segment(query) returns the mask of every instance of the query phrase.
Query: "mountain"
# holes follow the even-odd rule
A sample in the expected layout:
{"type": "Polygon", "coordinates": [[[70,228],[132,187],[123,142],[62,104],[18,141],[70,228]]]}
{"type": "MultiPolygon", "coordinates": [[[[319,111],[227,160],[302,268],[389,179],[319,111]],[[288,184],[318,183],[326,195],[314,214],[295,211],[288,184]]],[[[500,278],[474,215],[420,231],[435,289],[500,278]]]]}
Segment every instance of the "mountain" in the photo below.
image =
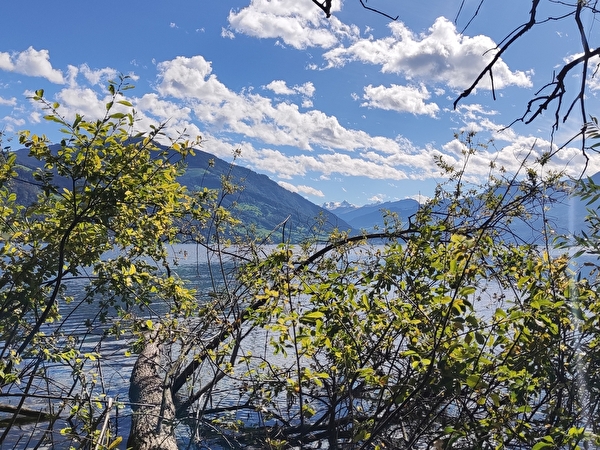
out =
{"type": "Polygon", "coordinates": [[[411,199],[404,199],[404,200],[367,205],[360,207],[354,206],[345,201],[337,204],[331,203],[324,204],[323,207],[327,209],[356,229],[371,231],[377,228],[382,229],[385,225],[384,215],[389,212],[397,215],[398,219],[403,223],[407,223],[410,216],[414,215],[417,211],[419,207],[419,203],[415,200],[411,199]]]}
{"type": "Polygon", "coordinates": [[[285,220],[289,216],[290,218],[286,225],[286,236],[291,233],[292,241],[297,242],[307,237],[330,232],[336,228],[348,232],[353,228],[341,218],[309,201],[300,195],[285,189],[265,175],[257,173],[241,166],[230,164],[204,151],[195,151],[195,155],[187,158],[187,167],[184,174],[180,177],[180,182],[192,189],[203,187],[214,189],[221,188],[221,177],[229,175],[233,183],[242,187],[241,190],[225,198],[224,204],[233,208],[235,214],[246,226],[254,226],[260,234],[267,235],[285,220]],[[318,221],[324,223],[321,230],[318,221]]]}
{"type": "Polygon", "coordinates": [[[348,202],[344,200],[345,201],[339,202],[327,202],[322,205],[323,208],[326,209],[335,213],[357,208],[357,206],[353,205],[348,202]]]}
{"type": "MultiPolygon", "coordinates": [[[[288,238],[294,243],[306,238],[324,234],[335,229],[356,233],[360,230],[371,231],[384,228],[384,212],[392,212],[404,225],[420,206],[416,200],[407,199],[358,207],[346,202],[331,202],[319,207],[298,194],[288,191],[266,176],[240,166],[231,164],[208,153],[199,150],[187,159],[187,167],[179,181],[192,190],[200,188],[220,189],[222,176],[230,176],[231,182],[243,188],[225,197],[224,206],[230,208],[243,225],[253,229],[260,236],[267,236],[274,230],[272,237],[274,243],[288,238]],[[289,217],[284,228],[280,226],[289,217]]],[[[527,242],[538,239],[545,220],[556,235],[568,234],[585,230],[586,205],[582,200],[562,192],[551,196],[559,198],[555,203],[531,207],[529,220],[514,219],[509,230],[527,242]]],[[[33,175],[34,171],[41,166],[40,162],[28,156],[28,151],[24,149],[16,152],[19,178],[20,182],[14,185],[19,201],[23,204],[29,204],[34,201],[38,191],[33,175]]],[[[592,177],[593,181],[600,185],[600,172],[592,177]]],[[[62,187],[67,187],[66,182],[61,186],[57,176],[54,180],[62,187]]]]}
{"type": "MultiPolygon", "coordinates": [[[[191,190],[202,188],[220,189],[222,177],[229,176],[232,183],[241,188],[224,198],[223,205],[231,209],[235,217],[242,221],[243,225],[254,230],[260,237],[265,237],[273,233],[271,237],[274,243],[289,239],[294,243],[310,237],[326,234],[337,228],[344,231],[353,229],[350,225],[332,213],[312,203],[298,194],[288,191],[266,176],[240,166],[234,165],[203,151],[196,150],[194,156],[187,157],[185,171],[178,180],[191,190]],[[287,219],[285,227],[279,226],[287,219]]],[[[17,150],[17,169],[19,182],[14,184],[18,200],[21,204],[30,204],[35,200],[38,190],[32,174],[43,165],[34,158],[29,157],[27,149],[17,150]]],[[[61,181],[58,176],[53,180],[61,187],[67,187],[66,180],[61,181]]]]}
{"type": "MultiPolygon", "coordinates": [[[[504,233],[507,238],[511,235],[521,242],[542,243],[541,231],[546,223],[552,236],[579,234],[582,230],[587,232],[587,225],[585,219],[587,212],[587,203],[576,196],[569,195],[568,190],[562,190],[547,193],[547,199],[537,199],[535,204],[528,204],[527,219],[514,218],[504,233]]],[[[374,204],[357,207],[346,202],[336,203],[327,203],[322,206],[335,214],[354,228],[364,230],[368,232],[384,228],[384,215],[388,212],[395,213],[403,224],[407,224],[410,217],[415,214],[419,207],[418,202],[410,198],[398,201],[374,204]]],[[[518,185],[513,185],[508,192],[506,201],[516,195],[521,195],[518,185]]],[[[449,204],[442,201],[436,208],[439,214],[443,214],[449,204]]],[[[473,224],[485,223],[487,216],[473,217],[473,224]]],[[[600,184],[600,172],[591,177],[596,184],[600,184]]],[[[507,192],[500,187],[495,194],[501,196],[507,192]]],[[[473,211],[477,211],[477,201],[473,199],[475,203],[471,206],[473,211]]]]}

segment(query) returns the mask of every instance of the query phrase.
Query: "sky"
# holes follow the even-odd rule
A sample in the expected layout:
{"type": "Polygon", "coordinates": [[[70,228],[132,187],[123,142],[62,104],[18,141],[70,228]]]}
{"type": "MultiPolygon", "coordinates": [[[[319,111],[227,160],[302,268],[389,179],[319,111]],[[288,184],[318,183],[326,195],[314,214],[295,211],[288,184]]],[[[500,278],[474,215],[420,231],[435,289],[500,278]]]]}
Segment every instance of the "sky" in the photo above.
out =
{"type": "MultiPolygon", "coordinates": [[[[522,115],[536,90],[552,80],[552,71],[581,51],[573,23],[552,20],[535,29],[505,55],[494,70],[495,100],[487,77],[475,91],[453,108],[454,101],[474,80],[491,57],[495,46],[528,18],[530,2],[522,0],[487,1],[474,17],[481,0],[430,0],[426,1],[372,0],[367,4],[399,18],[395,21],[363,9],[358,0],[333,1],[333,15],[329,19],[309,0],[148,0],[87,2],[73,1],[20,0],[3,4],[0,20],[0,127],[6,141],[25,128],[56,141],[61,138],[56,126],[44,122],[42,109],[29,98],[36,89],[44,89],[46,98],[61,103],[60,114],[71,120],[77,112],[89,120],[103,115],[108,94],[107,81],[127,74],[135,88],[124,93],[136,110],[141,130],[165,122],[167,135],[202,136],[202,150],[232,162],[235,149],[242,152],[235,162],[263,174],[317,204],[346,201],[358,205],[431,196],[444,176],[434,160],[441,156],[448,163],[461,167],[463,145],[455,134],[474,130],[480,147],[467,166],[468,179],[475,182],[488,177],[491,161],[511,173],[518,170],[526,154],[533,164],[537,155],[568,142],[581,126],[580,116],[561,124],[552,141],[550,131],[554,118],[551,112],[528,125],[507,126],[522,115]]],[[[541,171],[560,170],[579,177],[586,162],[576,140],[559,151],[541,171]]],[[[586,94],[589,113],[600,115],[600,81],[591,77],[586,94]]],[[[541,18],[561,13],[562,5],[545,0],[541,18]]],[[[600,159],[592,153],[586,167],[589,174],[600,171],[600,159]]],[[[596,37],[593,17],[583,17],[591,37],[596,37]]],[[[570,89],[578,85],[577,73],[568,80],[570,89]]]]}

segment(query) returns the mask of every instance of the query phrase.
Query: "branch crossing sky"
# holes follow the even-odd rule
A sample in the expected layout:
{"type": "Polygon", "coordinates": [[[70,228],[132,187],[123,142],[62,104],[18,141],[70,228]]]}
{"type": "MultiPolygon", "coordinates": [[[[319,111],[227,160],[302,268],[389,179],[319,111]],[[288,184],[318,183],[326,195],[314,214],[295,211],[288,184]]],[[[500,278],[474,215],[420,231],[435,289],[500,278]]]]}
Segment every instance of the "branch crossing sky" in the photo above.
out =
{"type": "MultiPolygon", "coordinates": [[[[527,126],[504,127],[523,114],[536,89],[553,80],[551,72],[581,50],[572,22],[549,22],[535,29],[506,54],[493,73],[497,100],[493,100],[488,79],[453,110],[453,102],[492,57],[495,46],[518,26],[527,21],[530,3],[523,0],[487,1],[470,23],[481,0],[448,0],[411,1],[373,0],[368,4],[400,18],[394,22],[363,9],[358,0],[335,1],[330,20],[309,0],[190,0],[127,2],[108,0],[100,2],[22,0],[4,3],[0,20],[0,128],[9,138],[22,128],[60,140],[56,127],[43,123],[43,111],[27,98],[37,89],[43,89],[50,100],[60,102],[63,115],[71,119],[77,111],[89,119],[102,116],[107,98],[106,81],[130,74],[136,88],[125,93],[138,112],[140,128],[166,121],[169,135],[203,136],[203,150],[230,161],[236,148],[242,151],[237,163],[264,174],[315,203],[348,201],[356,205],[430,196],[443,175],[434,162],[440,155],[450,164],[461,165],[463,145],[454,135],[465,130],[478,131],[476,141],[487,146],[473,156],[467,171],[472,181],[489,175],[491,161],[510,172],[517,170],[526,154],[532,162],[546,150],[569,141],[582,124],[575,118],[561,125],[551,144],[549,131],[555,117],[550,113],[527,126]]],[[[563,170],[577,177],[586,163],[576,141],[558,152],[550,165],[539,170],[563,170]]],[[[589,113],[600,116],[600,81],[592,77],[587,92],[589,113]]],[[[541,14],[558,15],[564,6],[547,0],[541,14]]],[[[600,172],[600,160],[592,154],[586,173],[600,172]]],[[[590,16],[587,24],[593,37],[595,24],[590,16]]],[[[576,76],[571,81],[575,90],[579,81],[576,76]]]]}

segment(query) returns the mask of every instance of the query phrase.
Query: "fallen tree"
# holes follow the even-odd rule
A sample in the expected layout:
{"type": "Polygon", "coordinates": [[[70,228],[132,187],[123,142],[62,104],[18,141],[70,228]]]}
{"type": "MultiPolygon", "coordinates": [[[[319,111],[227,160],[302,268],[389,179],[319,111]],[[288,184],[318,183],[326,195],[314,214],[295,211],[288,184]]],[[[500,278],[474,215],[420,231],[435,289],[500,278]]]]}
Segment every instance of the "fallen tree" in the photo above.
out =
{"type": "Polygon", "coordinates": [[[162,371],[160,346],[156,341],[156,335],[146,337],[131,374],[129,393],[129,399],[133,413],[127,448],[134,450],[177,450],[177,442],[175,436],[175,406],[171,392],[171,387],[168,379],[162,371]]]}

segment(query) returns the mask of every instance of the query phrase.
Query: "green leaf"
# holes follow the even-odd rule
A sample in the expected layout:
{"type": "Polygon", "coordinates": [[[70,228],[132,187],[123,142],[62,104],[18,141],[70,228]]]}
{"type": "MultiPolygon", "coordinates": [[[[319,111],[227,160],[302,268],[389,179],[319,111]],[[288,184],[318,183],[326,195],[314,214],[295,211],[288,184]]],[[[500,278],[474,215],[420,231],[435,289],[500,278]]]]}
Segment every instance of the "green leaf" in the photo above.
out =
{"type": "Polygon", "coordinates": [[[471,388],[474,389],[479,385],[481,377],[479,375],[471,374],[472,375],[468,375],[466,381],[467,385],[471,388]]]}
{"type": "Polygon", "coordinates": [[[324,313],[320,311],[313,311],[302,315],[299,320],[303,323],[313,323],[320,319],[324,318],[324,313]]]}
{"type": "Polygon", "coordinates": [[[544,436],[541,441],[535,444],[532,448],[532,450],[540,450],[546,448],[550,448],[555,446],[554,443],[553,438],[550,436],[544,436]]]}
{"type": "Polygon", "coordinates": [[[466,297],[475,293],[476,292],[476,288],[472,286],[467,286],[460,288],[459,293],[460,296],[465,297],[466,297]]]}

